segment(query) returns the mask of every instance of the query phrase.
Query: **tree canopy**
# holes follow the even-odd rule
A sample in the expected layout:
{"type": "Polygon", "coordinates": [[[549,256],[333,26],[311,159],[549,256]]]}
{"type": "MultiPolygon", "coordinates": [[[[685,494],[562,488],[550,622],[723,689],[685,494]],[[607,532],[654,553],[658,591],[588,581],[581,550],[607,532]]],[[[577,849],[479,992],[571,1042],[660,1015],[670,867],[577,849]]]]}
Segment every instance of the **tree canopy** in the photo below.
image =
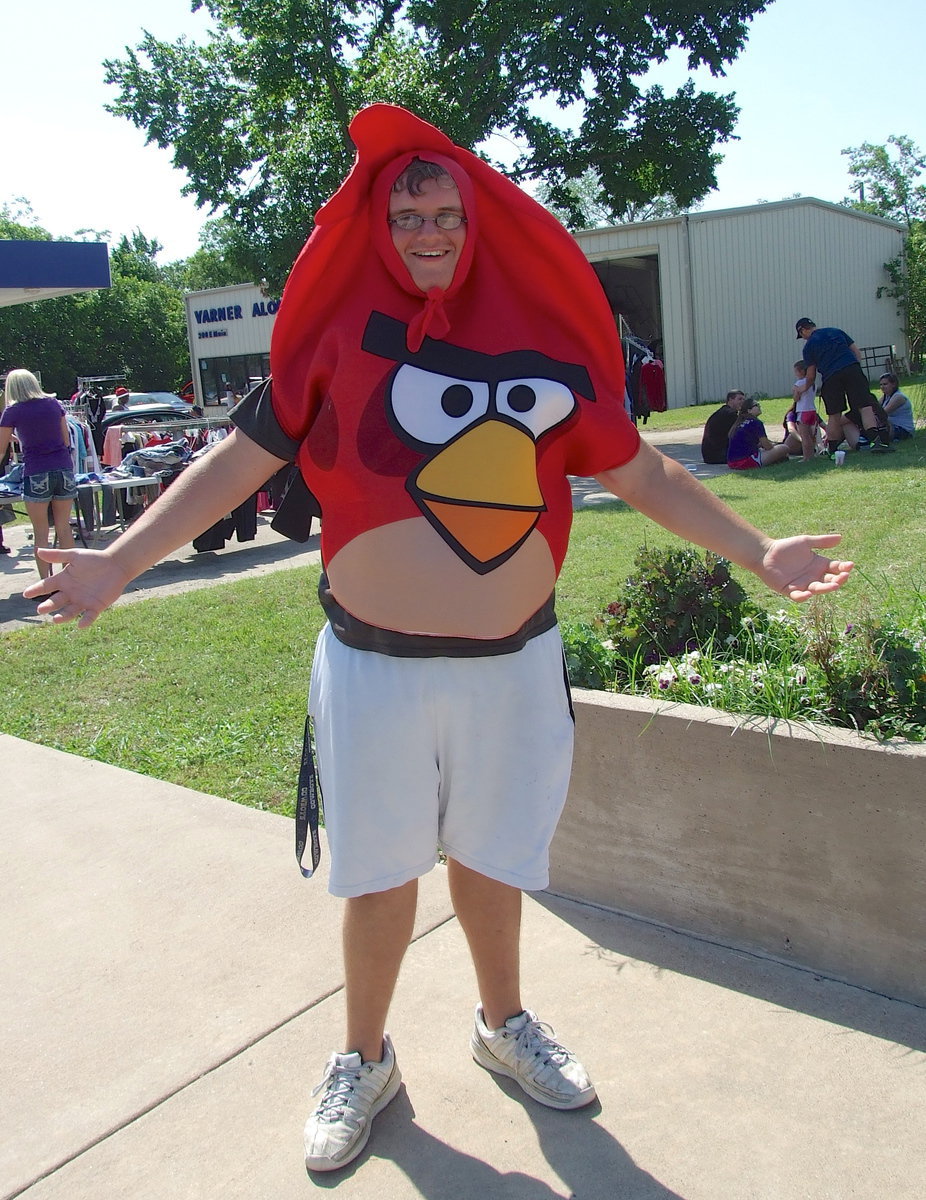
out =
{"type": "Polygon", "coordinates": [[[604,200],[599,175],[590,168],[579,179],[570,181],[556,189],[542,182],[536,189],[536,197],[571,231],[604,227],[624,223],[654,220],[677,216],[698,205],[682,207],[670,196],[658,195],[639,203],[628,201],[619,210],[604,200]],[[568,204],[561,204],[558,199],[565,192],[570,198],[568,204]]]}
{"type": "Polygon", "coordinates": [[[914,220],[926,219],[926,183],[917,182],[926,169],[926,158],[909,136],[891,135],[885,144],[864,143],[858,147],[849,147],[841,152],[850,159],[849,172],[858,182],[859,198],[845,201],[851,207],[903,223],[910,229],[914,220]]]}
{"type": "Polygon", "coordinates": [[[716,145],[731,138],[738,110],[730,97],[696,89],[690,80],[673,94],[643,83],[646,72],[676,48],[686,52],[689,70],[703,65],[719,76],[744,46],[751,18],[766,8],[766,0],[576,0],[555,7],[544,0],[217,0],[193,0],[208,11],[215,25],[205,44],[157,41],[149,32],[124,58],[106,61],[106,79],[119,90],[109,110],[132,121],[155,143],[170,150],[199,204],[227,214],[238,228],[250,278],[279,287],[307,234],[314,211],[337,187],[353,160],[347,124],[359,107],[377,100],[402,104],[436,124],[462,145],[479,148],[492,133],[501,133],[519,148],[509,171],[517,180],[544,180],[551,202],[578,222],[574,185],[591,169],[597,178],[601,202],[616,213],[662,196],[685,209],[715,187],[716,145]],[[570,130],[538,114],[536,100],[546,98],[569,112],[570,130]]]}
{"type": "Polygon", "coordinates": [[[868,143],[842,151],[850,160],[849,172],[859,183],[859,199],[843,201],[847,206],[904,223],[907,231],[903,254],[885,264],[891,283],[879,289],[878,296],[885,294],[897,300],[898,312],[902,315],[911,358],[911,366],[921,362],[926,341],[926,156],[908,136],[892,134],[883,145],[868,143]]]}

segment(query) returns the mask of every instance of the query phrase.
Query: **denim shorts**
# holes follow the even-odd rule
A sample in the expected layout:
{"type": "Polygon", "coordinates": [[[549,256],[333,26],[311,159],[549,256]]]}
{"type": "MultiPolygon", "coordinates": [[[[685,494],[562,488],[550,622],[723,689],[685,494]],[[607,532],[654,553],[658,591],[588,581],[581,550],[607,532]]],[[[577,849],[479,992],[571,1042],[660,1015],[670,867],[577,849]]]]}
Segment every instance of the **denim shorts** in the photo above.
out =
{"type": "Polygon", "coordinates": [[[23,499],[27,502],[48,502],[54,500],[74,500],[77,496],[77,487],[73,472],[69,470],[51,470],[51,471],[25,476],[23,480],[23,499]]]}

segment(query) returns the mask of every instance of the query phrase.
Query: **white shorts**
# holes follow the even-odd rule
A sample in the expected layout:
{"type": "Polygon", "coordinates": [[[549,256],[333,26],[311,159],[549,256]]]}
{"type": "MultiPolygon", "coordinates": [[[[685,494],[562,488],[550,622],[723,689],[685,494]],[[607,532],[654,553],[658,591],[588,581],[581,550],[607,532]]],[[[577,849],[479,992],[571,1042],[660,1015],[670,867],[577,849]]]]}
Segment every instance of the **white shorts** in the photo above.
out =
{"type": "Polygon", "coordinates": [[[548,850],[565,801],[571,769],[574,727],[559,629],[548,630],[515,653],[474,658],[400,658],[343,646],[326,624],[316,646],[309,699],[331,864],[328,890],[336,896],[352,897],[397,887],[429,871],[437,860],[437,849],[474,871],[524,890],[540,890],[548,885],[548,850]]]}

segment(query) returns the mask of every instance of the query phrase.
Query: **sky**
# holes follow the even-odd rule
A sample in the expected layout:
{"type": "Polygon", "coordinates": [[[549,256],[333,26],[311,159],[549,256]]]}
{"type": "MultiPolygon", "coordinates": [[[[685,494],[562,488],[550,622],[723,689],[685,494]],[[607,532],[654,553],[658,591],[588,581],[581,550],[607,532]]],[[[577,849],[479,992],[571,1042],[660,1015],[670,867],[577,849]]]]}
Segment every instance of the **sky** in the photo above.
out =
{"type": "MultiPolygon", "coordinates": [[[[209,22],[204,12],[191,13],[189,0],[94,0],[92,12],[71,0],[36,0],[7,10],[2,21],[6,51],[0,117],[3,169],[0,173],[0,205],[24,197],[31,205],[37,222],[59,237],[87,228],[110,231],[110,241],[137,228],[164,245],[163,262],[188,256],[197,248],[199,230],[210,214],[180,193],[186,177],[171,167],[169,152],[145,145],[144,132],[103,110],[115,90],[104,85],[102,60],[123,56],[125,47],[137,45],[145,28],[164,41],[183,34],[202,39],[209,22]]],[[[800,194],[837,202],[848,195],[851,182],[842,149],[865,142],[884,143],[891,134],[905,134],[926,150],[926,111],[921,92],[923,0],[883,0],[877,5],[854,0],[775,0],[754,19],[746,48],[721,79],[699,71],[694,78],[698,88],[734,93],[741,111],[736,130],[738,140],[718,148],[724,159],[717,172],[718,187],[702,204],[703,211],[733,207],[800,194]]],[[[683,84],[689,74],[682,55],[652,73],[668,92],[683,84]]]]}

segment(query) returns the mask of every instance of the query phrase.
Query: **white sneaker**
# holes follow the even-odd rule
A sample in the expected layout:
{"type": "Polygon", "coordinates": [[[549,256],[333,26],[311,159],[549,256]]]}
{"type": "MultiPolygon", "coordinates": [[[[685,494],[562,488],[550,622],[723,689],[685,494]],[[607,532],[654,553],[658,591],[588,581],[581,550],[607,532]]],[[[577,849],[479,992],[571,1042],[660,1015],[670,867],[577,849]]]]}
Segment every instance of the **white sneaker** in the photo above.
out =
{"type": "Polygon", "coordinates": [[[373,1119],[395,1096],[402,1081],[391,1040],[387,1033],[384,1037],[382,1061],[378,1062],[363,1062],[358,1052],[334,1054],[328,1062],[323,1080],[313,1091],[312,1096],[322,1093],[318,1106],[306,1122],[304,1134],[306,1169],[313,1171],[330,1171],[343,1167],[359,1155],[368,1141],[373,1119]]]}
{"type": "Polygon", "coordinates": [[[502,1029],[490,1030],[485,1024],[482,1006],[476,1008],[471,1045],[473,1057],[478,1064],[491,1071],[514,1079],[528,1095],[544,1105],[559,1109],[576,1109],[591,1103],[596,1097],[596,1091],[585,1070],[573,1055],[554,1039],[552,1028],[538,1021],[536,1014],[529,1010],[507,1020],[502,1029]]]}

